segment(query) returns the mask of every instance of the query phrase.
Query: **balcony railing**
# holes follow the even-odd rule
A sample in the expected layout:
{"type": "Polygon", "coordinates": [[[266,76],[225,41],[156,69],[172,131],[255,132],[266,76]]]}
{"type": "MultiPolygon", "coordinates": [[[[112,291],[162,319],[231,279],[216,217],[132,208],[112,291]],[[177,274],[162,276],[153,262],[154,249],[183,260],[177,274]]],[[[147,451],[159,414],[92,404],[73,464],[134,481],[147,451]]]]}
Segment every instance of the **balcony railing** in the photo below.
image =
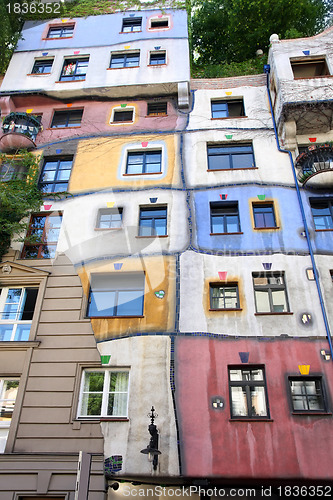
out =
{"type": "Polygon", "coordinates": [[[41,129],[41,125],[37,117],[23,112],[12,112],[5,117],[2,125],[2,129],[4,134],[0,140],[1,151],[6,152],[12,150],[24,148],[30,149],[35,147],[35,140],[38,133],[41,129]]]}
{"type": "Polygon", "coordinates": [[[295,166],[299,171],[297,175],[298,181],[304,186],[307,182],[313,186],[329,186],[333,185],[333,147],[329,144],[325,144],[323,145],[314,145],[308,147],[307,151],[301,153],[296,159],[295,166]],[[321,174],[320,176],[313,179],[316,175],[321,174]]]}

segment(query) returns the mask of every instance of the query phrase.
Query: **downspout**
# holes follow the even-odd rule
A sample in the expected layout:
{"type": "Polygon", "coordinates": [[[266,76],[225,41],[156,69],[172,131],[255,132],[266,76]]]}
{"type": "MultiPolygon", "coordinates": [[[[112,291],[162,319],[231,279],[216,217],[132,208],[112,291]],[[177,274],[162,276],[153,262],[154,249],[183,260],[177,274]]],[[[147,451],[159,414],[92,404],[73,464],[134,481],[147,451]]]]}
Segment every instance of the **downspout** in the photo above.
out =
{"type": "Polygon", "coordinates": [[[289,150],[285,150],[280,147],[275,118],[274,114],[269,86],[269,80],[270,66],[265,64],[264,71],[267,75],[267,90],[271,114],[272,116],[274,130],[278,151],[288,154],[290,161],[295,184],[298,201],[300,209],[310,256],[319,299],[327,337],[331,355],[331,359],[333,362],[333,350],[332,339],[329,325],[325,306],[319,281],[319,277],[316,266],[315,259],[310,238],[309,232],[300,191],[297,178],[294,164],[291,152],[289,150]]]}

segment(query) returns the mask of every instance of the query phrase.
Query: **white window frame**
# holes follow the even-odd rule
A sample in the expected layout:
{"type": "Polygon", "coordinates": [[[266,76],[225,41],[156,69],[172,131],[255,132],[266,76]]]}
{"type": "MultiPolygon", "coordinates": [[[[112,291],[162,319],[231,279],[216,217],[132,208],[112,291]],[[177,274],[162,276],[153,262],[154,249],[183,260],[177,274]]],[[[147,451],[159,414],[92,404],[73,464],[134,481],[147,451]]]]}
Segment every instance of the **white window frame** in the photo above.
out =
{"type": "MultiPolygon", "coordinates": [[[[1,421],[0,419],[0,453],[3,453],[5,450],[6,443],[9,431],[10,426],[12,421],[12,417],[11,419],[6,421],[1,421]]],[[[14,399],[7,399],[3,398],[3,392],[4,382],[9,381],[18,381],[19,383],[19,377],[4,377],[0,378],[0,408],[2,407],[2,403],[4,402],[13,401],[13,411],[14,413],[15,405],[17,397],[13,400],[14,399]]],[[[18,389],[19,391],[19,386],[18,389]]]]}
{"type": "MultiPolygon", "coordinates": [[[[128,418],[129,391],[130,383],[130,369],[120,368],[115,367],[110,369],[88,368],[83,370],[81,380],[80,394],[78,407],[77,418],[80,419],[95,419],[104,418],[111,419],[128,418]],[[86,415],[82,414],[82,407],[84,391],[84,387],[85,377],[87,373],[104,372],[105,375],[104,378],[102,398],[101,415],[86,415]],[[119,372],[128,373],[128,379],[127,392],[123,391],[119,391],[118,393],[127,394],[126,413],[123,415],[109,415],[107,414],[109,390],[108,389],[110,385],[110,374],[119,372]]],[[[85,392],[88,394],[90,392],[85,392]]]]}
{"type": "Polygon", "coordinates": [[[128,106],[124,107],[118,106],[113,108],[112,107],[112,111],[110,120],[109,124],[112,125],[120,125],[133,124],[135,120],[136,115],[134,106],[128,106]],[[114,116],[117,111],[132,111],[132,120],[130,121],[114,121],[114,116]]]}
{"type": "MultiPolygon", "coordinates": [[[[25,291],[29,288],[39,288],[36,286],[27,287],[21,286],[6,286],[2,287],[0,286],[1,290],[0,295],[0,325],[13,325],[13,329],[10,341],[14,341],[16,333],[17,327],[20,325],[30,325],[30,329],[33,321],[33,317],[31,320],[20,320],[16,318],[20,315],[22,311],[22,307],[25,294],[25,291]],[[11,289],[21,289],[24,293],[22,293],[19,301],[15,319],[3,319],[1,318],[8,295],[8,291],[11,289]]],[[[36,308],[38,296],[38,291],[37,293],[36,301],[34,310],[33,315],[34,316],[36,308]]],[[[30,330],[29,335],[30,336],[31,330],[30,330]]]]}

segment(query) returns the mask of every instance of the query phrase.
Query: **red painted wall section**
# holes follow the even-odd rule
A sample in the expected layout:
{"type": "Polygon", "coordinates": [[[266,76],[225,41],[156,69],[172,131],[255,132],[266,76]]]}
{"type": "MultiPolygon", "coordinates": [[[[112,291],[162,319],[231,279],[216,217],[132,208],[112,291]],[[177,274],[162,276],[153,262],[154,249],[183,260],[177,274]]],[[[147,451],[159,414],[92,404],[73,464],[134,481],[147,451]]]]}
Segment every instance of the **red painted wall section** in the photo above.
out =
{"type": "Polygon", "coordinates": [[[183,476],[202,477],[222,477],[226,479],[295,479],[332,479],[333,446],[332,415],[293,415],[288,390],[288,376],[300,374],[298,366],[302,364],[310,365],[310,375],[322,375],[328,394],[329,413],[333,409],[329,384],[333,377],[333,361],[324,361],[320,353],[321,349],[327,349],[327,341],[294,339],[259,341],[255,339],[213,339],[205,337],[177,337],[175,345],[176,388],[176,401],[180,435],[183,476]],[[263,365],[265,370],[271,421],[231,421],[228,380],[228,365],[244,367],[252,365],[263,365]],[[225,402],[224,410],[217,410],[212,407],[211,400],[212,396],[222,396],[225,402]],[[239,352],[249,352],[249,364],[241,363],[239,352]]]}
{"type": "MultiPolygon", "coordinates": [[[[187,116],[176,111],[176,100],[161,99],[160,101],[148,100],[127,101],[126,99],[115,101],[74,100],[70,102],[64,102],[44,96],[29,96],[29,105],[25,97],[11,97],[9,106],[8,98],[0,98],[0,107],[4,118],[10,111],[25,112],[30,109],[32,114],[42,114],[42,120],[43,130],[38,133],[36,140],[37,146],[56,141],[63,140],[73,137],[131,133],[146,131],[160,131],[181,130],[185,128],[187,116]],[[66,111],[67,110],[84,109],[80,127],[60,128],[51,128],[54,111],[66,111]],[[124,123],[110,124],[113,108],[119,109],[122,103],[127,105],[122,110],[134,108],[134,123],[124,123]],[[167,116],[147,116],[147,102],[167,102],[167,116]]],[[[4,134],[0,128],[0,137],[4,134]]]]}

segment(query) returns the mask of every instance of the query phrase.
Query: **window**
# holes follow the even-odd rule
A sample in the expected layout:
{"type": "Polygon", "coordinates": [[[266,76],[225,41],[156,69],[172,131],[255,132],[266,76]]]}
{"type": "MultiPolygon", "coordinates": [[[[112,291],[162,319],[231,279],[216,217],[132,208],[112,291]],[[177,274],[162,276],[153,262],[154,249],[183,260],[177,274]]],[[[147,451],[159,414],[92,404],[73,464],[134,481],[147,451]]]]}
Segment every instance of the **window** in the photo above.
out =
{"type": "Polygon", "coordinates": [[[211,234],[238,233],[240,232],[240,226],[238,206],[238,202],[211,202],[210,205],[211,234]]]}
{"type": "Polygon", "coordinates": [[[150,25],[150,29],[155,29],[168,28],[169,26],[169,19],[167,18],[159,18],[157,19],[152,19],[150,25]]]}
{"type": "Polygon", "coordinates": [[[267,401],[266,387],[264,369],[259,367],[243,368],[239,368],[229,368],[229,384],[231,404],[231,418],[269,418],[269,411],[267,401]]]}
{"type": "Polygon", "coordinates": [[[5,162],[0,164],[0,182],[6,182],[17,179],[24,179],[27,175],[27,166],[23,165],[20,165],[19,162],[15,164],[11,163],[7,163],[5,162]]]}
{"type": "Polygon", "coordinates": [[[323,412],[327,411],[323,388],[322,379],[321,377],[301,377],[289,377],[289,384],[292,402],[293,411],[302,413],[317,412],[323,412]]]}
{"type": "Polygon", "coordinates": [[[322,76],[329,76],[330,74],[325,58],[326,57],[309,58],[307,57],[303,60],[291,60],[291,65],[294,76],[295,79],[300,78],[314,78],[322,76]]]}
{"type": "Polygon", "coordinates": [[[210,309],[217,310],[239,309],[240,307],[239,301],[238,286],[237,284],[220,285],[219,283],[210,283],[210,309]]]}
{"type": "Polygon", "coordinates": [[[30,288],[15,287],[9,288],[5,287],[0,290],[0,341],[27,341],[29,338],[30,330],[38,292],[38,288],[28,287],[30,288]]]}
{"type": "Polygon", "coordinates": [[[45,193],[52,193],[65,192],[67,189],[72,167],[73,157],[61,157],[59,158],[51,158],[45,159],[41,175],[39,182],[40,189],[45,193]]]}
{"type": "Polygon", "coordinates": [[[131,53],[117,54],[112,54],[111,57],[110,68],[123,68],[139,66],[140,54],[139,50],[138,52],[131,53]]]}
{"type": "Polygon", "coordinates": [[[221,118],[236,117],[245,116],[245,112],[244,108],[243,99],[235,99],[233,100],[217,100],[211,101],[211,108],[212,118],[221,118]]]}
{"type": "Polygon", "coordinates": [[[144,273],[125,273],[119,274],[109,273],[107,274],[93,274],[91,277],[91,286],[89,295],[89,299],[87,317],[106,317],[129,316],[143,316],[144,292],[145,280],[144,273]]]}
{"type": "Polygon", "coordinates": [[[165,102],[155,102],[153,103],[148,103],[147,108],[147,115],[150,116],[163,116],[167,115],[167,103],[165,102]]]}
{"type": "Polygon", "coordinates": [[[254,223],[255,227],[260,229],[265,228],[272,228],[277,227],[275,218],[274,205],[273,203],[264,203],[260,204],[253,204],[253,209],[254,223]]]}
{"type": "Polygon", "coordinates": [[[253,279],[256,309],[256,313],[284,313],[289,311],[284,274],[282,271],[277,273],[253,273],[253,279]]]}
{"type": "Polygon", "coordinates": [[[126,33],[133,32],[137,32],[141,31],[142,18],[124,18],[123,21],[122,28],[122,32],[126,33]]]}
{"type": "Polygon", "coordinates": [[[254,157],[252,144],[240,144],[236,145],[207,145],[208,165],[208,170],[217,170],[240,169],[251,168],[255,167],[254,157]]]}
{"type": "Polygon", "coordinates": [[[89,58],[82,58],[78,59],[65,59],[63,68],[60,77],[60,81],[70,81],[85,80],[87,68],[88,66],[89,58]]]}
{"type": "Polygon", "coordinates": [[[81,394],[79,408],[79,417],[127,417],[128,411],[128,394],[129,372],[125,371],[101,370],[86,370],[83,375],[81,394]]]}
{"type": "Polygon", "coordinates": [[[310,199],[310,203],[316,231],[317,230],[333,230],[333,205],[331,200],[319,199],[310,199]]]}
{"type": "Polygon", "coordinates": [[[123,208],[108,208],[106,209],[100,209],[98,215],[97,228],[104,229],[117,229],[122,227],[122,216],[123,208]]]}
{"type": "Polygon", "coordinates": [[[161,151],[146,151],[144,152],[128,152],[127,159],[126,174],[136,174],[161,173],[161,159],[162,155],[161,151]]]}
{"type": "Polygon", "coordinates": [[[0,453],[3,453],[5,451],[5,447],[10,425],[13,413],[18,390],[19,383],[19,379],[2,378],[4,379],[0,379],[0,453]]]}
{"type": "Polygon", "coordinates": [[[166,63],[166,53],[165,51],[162,51],[158,52],[152,52],[150,53],[150,57],[149,64],[152,65],[161,65],[166,63]]]}
{"type": "Polygon", "coordinates": [[[74,24],[69,25],[63,24],[65,25],[50,27],[47,36],[47,38],[69,38],[73,36],[74,28],[74,24]]]}
{"type": "Polygon", "coordinates": [[[31,73],[34,74],[43,74],[50,73],[52,68],[53,63],[53,59],[44,59],[40,60],[36,60],[35,62],[31,73]]]}
{"type": "Polygon", "coordinates": [[[33,215],[31,219],[25,243],[22,254],[22,258],[26,259],[49,258],[54,258],[60,231],[62,216],[60,213],[33,215]]]}
{"type": "Polygon", "coordinates": [[[83,110],[74,110],[70,110],[62,111],[55,111],[53,117],[51,128],[61,128],[76,127],[80,127],[83,113],[83,110]]]}
{"type": "Polygon", "coordinates": [[[139,232],[139,236],[163,236],[167,235],[167,207],[159,206],[154,208],[150,207],[140,207],[139,232]]]}
{"type": "Polygon", "coordinates": [[[134,109],[127,109],[125,110],[114,110],[112,121],[113,122],[132,122],[133,120],[134,109]]]}

